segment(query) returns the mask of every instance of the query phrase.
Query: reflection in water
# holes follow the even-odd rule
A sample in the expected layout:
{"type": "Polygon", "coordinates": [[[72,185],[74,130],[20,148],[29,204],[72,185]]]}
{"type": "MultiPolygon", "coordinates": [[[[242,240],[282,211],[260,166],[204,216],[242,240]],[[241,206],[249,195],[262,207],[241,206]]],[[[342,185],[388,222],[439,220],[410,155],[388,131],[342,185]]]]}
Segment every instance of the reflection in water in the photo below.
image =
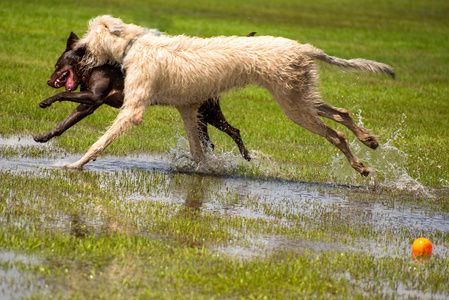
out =
{"type": "MultiPolygon", "coordinates": [[[[449,234],[449,219],[446,213],[438,213],[423,206],[415,207],[404,202],[397,203],[391,195],[368,197],[369,193],[363,187],[355,188],[280,180],[252,180],[244,178],[181,173],[172,172],[168,159],[160,155],[141,155],[122,157],[103,157],[87,165],[85,169],[105,179],[103,184],[107,185],[120,179],[119,175],[125,171],[138,189],[125,198],[123,202],[142,201],[165,201],[170,203],[179,204],[181,208],[178,212],[196,218],[202,213],[214,213],[239,216],[245,219],[261,219],[269,221],[275,221],[282,226],[311,229],[318,228],[331,232],[335,228],[368,228],[379,233],[406,231],[413,234],[449,234]],[[157,176],[161,173],[166,180],[157,187],[141,189],[147,185],[148,176],[157,176]]],[[[32,158],[18,156],[0,158],[0,168],[3,172],[22,173],[26,172],[27,176],[53,176],[51,170],[62,161],[67,162],[72,157],[48,158],[32,158]]],[[[85,215],[81,208],[79,213],[68,217],[71,234],[77,237],[84,237],[98,230],[117,230],[123,232],[125,228],[120,228],[106,218],[99,220],[90,215],[85,215]]],[[[297,239],[290,240],[273,236],[256,238],[260,243],[275,247],[282,247],[339,250],[341,246],[332,243],[318,244],[297,239]]],[[[393,247],[404,249],[407,242],[404,239],[390,242],[393,247]]],[[[434,253],[447,256],[448,249],[436,245],[434,253]]],[[[11,147],[11,141],[4,142],[0,141],[0,146],[11,147]]],[[[97,210],[109,216],[105,208],[96,207],[97,210]]],[[[21,140],[23,147],[30,147],[27,141],[21,140]]],[[[109,214],[117,217],[121,212],[114,212],[109,214]]],[[[372,245],[372,241],[362,241],[367,245],[372,245]]],[[[373,251],[368,246],[365,251],[373,251]]]]}
{"type": "Polygon", "coordinates": [[[70,219],[70,234],[76,237],[77,238],[83,238],[90,234],[86,220],[85,222],[82,217],[78,215],[72,215],[70,219]]]}
{"type": "Polygon", "coordinates": [[[184,205],[183,203],[185,213],[197,216],[199,215],[200,209],[207,194],[205,182],[205,177],[203,176],[194,174],[185,177],[186,181],[184,185],[187,190],[184,205]]]}

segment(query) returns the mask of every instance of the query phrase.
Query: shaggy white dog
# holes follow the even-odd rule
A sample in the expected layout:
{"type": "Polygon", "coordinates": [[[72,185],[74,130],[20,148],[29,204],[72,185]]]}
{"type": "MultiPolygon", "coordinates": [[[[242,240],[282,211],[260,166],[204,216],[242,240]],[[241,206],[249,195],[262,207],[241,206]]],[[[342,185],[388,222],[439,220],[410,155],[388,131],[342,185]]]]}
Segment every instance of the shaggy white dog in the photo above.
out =
{"type": "Polygon", "coordinates": [[[197,110],[202,102],[232,88],[253,84],[265,87],[274,97],[286,115],[295,123],[312,132],[323,136],[344,153],[353,168],[363,175],[368,175],[369,171],[351,151],[344,134],[332,128],[322,121],[319,116],[328,117],[347,126],[366,145],[375,149],[378,145],[377,140],[367,130],[356,125],[350,117],[348,111],[334,107],[322,102],[316,88],[317,74],[316,59],[342,67],[381,73],[394,77],[394,73],[390,67],[381,63],[360,59],[345,60],[330,56],[308,44],[300,44],[295,41],[283,38],[267,36],[251,37],[224,37],[204,38],[146,34],[146,29],[106,15],[95,18],[90,21],[87,33],[78,43],[78,47],[87,47],[89,55],[84,58],[84,66],[88,68],[108,63],[120,64],[126,73],[124,105],[113,124],[79,161],[67,167],[72,168],[80,168],[89,161],[98,157],[105,147],[134,125],[141,123],[143,114],[149,105],[160,104],[171,105],[177,108],[183,120],[193,158],[197,162],[204,159],[197,129],[197,110]]]}

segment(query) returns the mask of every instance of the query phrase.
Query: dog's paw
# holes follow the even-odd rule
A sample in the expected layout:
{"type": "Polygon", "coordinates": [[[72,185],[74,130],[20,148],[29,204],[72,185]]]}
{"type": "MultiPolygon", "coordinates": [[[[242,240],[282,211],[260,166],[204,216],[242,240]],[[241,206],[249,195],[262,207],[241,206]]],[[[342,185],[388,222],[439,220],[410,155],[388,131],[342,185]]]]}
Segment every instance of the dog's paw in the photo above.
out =
{"type": "Polygon", "coordinates": [[[361,161],[357,160],[350,163],[353,168],[363,176],[365,177],[369,175],[372,171],[372,169],[368,167],[365,167],[363,163],[361,161]]]}
{"type": "Polygon", "coordinates": [[[245,160],[250,161],[251,161],[251,157],[248,151],[246,150],[242,153],[242,157],[243,156],[245,160]]]}
{"type": "Polygon", "coordinates": [[[45,108],[49,106],[51,106],[52,102],[49,102],[45,100],[40,103],[39,104],[40,108],[45,108]]]}
{"type": "Polygon", "coordinates": [[[83,166],[77,163],[73,163],[71,164],[67,164],[62,167],[63,169],[74,170],[82,170],[82,168],[83,166]]]}
{"type": "Polygon", "coordinates": [[[372,171],[372,169],[370,168],[364,167],[360,172],[361,175],[365,177],[367,177],[372,171]]]}
{"type": "Polygon", "coordinates": [[[39,105],[41,108],[45,108],[51,106],[53,102],[54,103],[56,101],[51,98],[47,98],[49,99],[46,99],[39,103],[39,105]]]}
{"type": "Polygon", "coordinates": [[[376,149],[378,148],[379,144],[379,143],[375,137],[373,136],[369,136],[363,140],[363,143],[370,148],[375,150],[376,149]]]}
{"type": "Polygon", "coordinates": [[[35,135],[37,136],[33,136],[33,138],[36,142],[43,143],[47,142],[50,138],[49,138],[45,135],[35,135]]]}

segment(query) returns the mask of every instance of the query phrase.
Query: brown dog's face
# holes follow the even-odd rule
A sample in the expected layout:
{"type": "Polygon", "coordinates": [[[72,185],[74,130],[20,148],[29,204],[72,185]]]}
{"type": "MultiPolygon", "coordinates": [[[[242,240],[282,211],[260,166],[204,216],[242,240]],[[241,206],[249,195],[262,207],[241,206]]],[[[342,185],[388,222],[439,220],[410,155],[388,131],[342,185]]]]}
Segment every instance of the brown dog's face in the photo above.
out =
{"type": "Polygon", "coordinates": [[[54,88],[60,88],[64,86],[67,92],[75,91],[80,83],[81,77],[78,73],[75,68],[80,62],[85,52],[85,48],[80,48],[76,51],[73,49],[75,44],[79,39],[72,31],[67,41],[66,49],[59,58],[55,66],[55,71],[47,82],[48,85],[54,88]]]}

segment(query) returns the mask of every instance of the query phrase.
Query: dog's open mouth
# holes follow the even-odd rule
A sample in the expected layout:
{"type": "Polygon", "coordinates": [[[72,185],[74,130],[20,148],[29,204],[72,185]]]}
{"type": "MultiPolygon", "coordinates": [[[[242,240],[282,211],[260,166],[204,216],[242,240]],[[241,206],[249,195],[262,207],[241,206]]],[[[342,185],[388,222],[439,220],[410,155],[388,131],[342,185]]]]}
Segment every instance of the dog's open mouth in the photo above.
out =
{"type": "Polygon", "coordinates": [[[67,92],[70,92],[76,89],[77,87],[77,85],[74,79],[73,71],[70,69],[65,70],[67,71],[62,72],[62,75],[54,82],[54,86],[55,88],[59,88],[65,86],[65,88],[67,92]]]}

